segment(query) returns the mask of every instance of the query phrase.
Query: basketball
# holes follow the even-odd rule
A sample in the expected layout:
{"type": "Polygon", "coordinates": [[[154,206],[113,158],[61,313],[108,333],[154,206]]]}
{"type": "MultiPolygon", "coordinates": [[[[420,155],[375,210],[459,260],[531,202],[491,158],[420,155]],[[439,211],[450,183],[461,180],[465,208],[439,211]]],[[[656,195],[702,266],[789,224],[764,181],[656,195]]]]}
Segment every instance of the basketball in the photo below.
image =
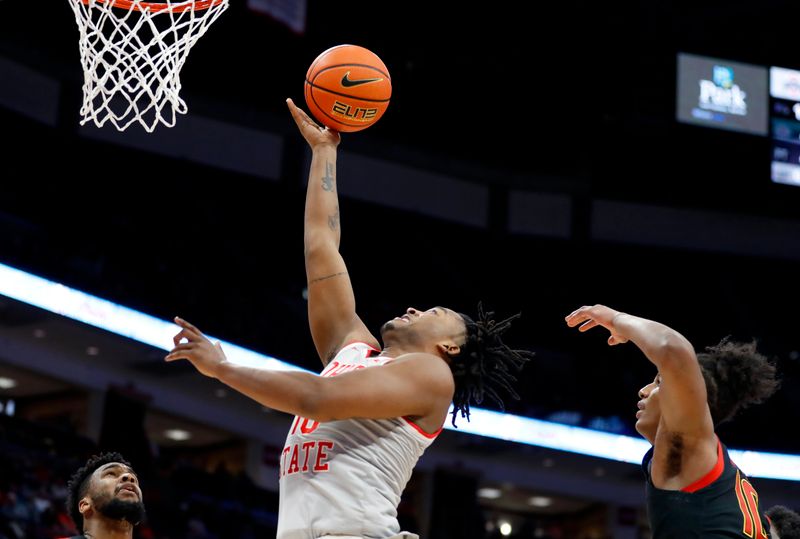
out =
{"type": "Polygon", "coordinates": [[[374,124],[385,112],[389,104],[392,89],[390,76],[384,63],[374,52],[359,46],[346,44],[333,47],[322,52],[313,62],[307,72],[304,87],[305,99],[310,112],[323,125],[340,132],[353,132],[362,130],[374,124]]]}

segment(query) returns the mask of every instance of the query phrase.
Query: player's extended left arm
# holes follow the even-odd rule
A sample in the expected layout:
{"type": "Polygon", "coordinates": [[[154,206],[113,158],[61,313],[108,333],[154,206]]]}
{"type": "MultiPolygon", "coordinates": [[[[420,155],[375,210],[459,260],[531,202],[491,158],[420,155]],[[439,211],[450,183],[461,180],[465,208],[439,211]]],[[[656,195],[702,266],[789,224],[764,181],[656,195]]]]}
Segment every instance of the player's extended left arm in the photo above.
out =
{"type": "Polygon", "coordinates": [[[186,358],[204,375],[215,378],[266,407],[321,422],[357,417],[376,419],[409,416],[425,416],[438,406],[447,406],[452,399],[453,384],[449,369],[445,362],[426,354],[409,354],[386,365],[356,370],[328,378],[305,372],[265,370],[242,366],[228,361],[219,344],[212,344],[196,327],[177,317],[174,321],[183,328],[174,338],[175,347],[166,357],[167,362],[186,358]]]}

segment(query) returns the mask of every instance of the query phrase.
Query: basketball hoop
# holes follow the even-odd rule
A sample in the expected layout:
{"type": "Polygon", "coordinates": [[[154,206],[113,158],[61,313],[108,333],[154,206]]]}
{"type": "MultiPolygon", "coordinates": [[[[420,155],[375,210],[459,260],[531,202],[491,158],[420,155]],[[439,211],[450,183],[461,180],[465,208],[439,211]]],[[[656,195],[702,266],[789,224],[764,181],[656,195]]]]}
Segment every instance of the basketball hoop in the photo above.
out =
{"type": "Polygon", "coordinates": [[[230,0],[192,0],[159,2],[136,0],[68,0],[74,12],[80,33],[79,43],[84,77],[81,126],[91,121],[101,128],[108,120],[121,132],[137,121],[148,132],[152,132],[158,123],[171,127],[175,125],[176,114],[186,114],[188,107],[179,94],[181,88],[180,71],[193,45],[228,7],[230,0]]]}

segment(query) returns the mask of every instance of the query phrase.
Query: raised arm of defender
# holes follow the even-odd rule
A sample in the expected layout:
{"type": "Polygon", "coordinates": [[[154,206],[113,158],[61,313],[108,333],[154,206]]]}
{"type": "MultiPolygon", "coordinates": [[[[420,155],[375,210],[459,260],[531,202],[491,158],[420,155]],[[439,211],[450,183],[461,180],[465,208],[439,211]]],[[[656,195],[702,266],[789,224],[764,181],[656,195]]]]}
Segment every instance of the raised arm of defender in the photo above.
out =
{"type": "Polygon", "coordinates": [[[319,126],[289,99],[287,105],[301,133],[311,148],[312,156],[307,189],[304,223],[304,250],[308,289],[308,307],[310,327],[315,346],[323,364],[327,364],[344,344],[354,341],[361,341],[378,348],[379,344],[356,313],[353,289],[345,263],[339,252],[340,232],[340,217],[337,190],[336,169],[337,147],[341,139],[337,132],[319,126]]]}
{"type": "Polygon", "coordinates": [[[661,422],[669,432],[687,435],[700,439],[714,438],[714,426],[708,406],[704,379],[692,345],[678,332],[660,323],[620,312],[602,305],[581,307],[566,317],[567,324],[571,327],[580,326],[581,333],[597,326],[605,327],[611,334],[608,340],[609,346],[632,341],[658,369],[661,383],[659,387],[661,406],[661,422]]]}

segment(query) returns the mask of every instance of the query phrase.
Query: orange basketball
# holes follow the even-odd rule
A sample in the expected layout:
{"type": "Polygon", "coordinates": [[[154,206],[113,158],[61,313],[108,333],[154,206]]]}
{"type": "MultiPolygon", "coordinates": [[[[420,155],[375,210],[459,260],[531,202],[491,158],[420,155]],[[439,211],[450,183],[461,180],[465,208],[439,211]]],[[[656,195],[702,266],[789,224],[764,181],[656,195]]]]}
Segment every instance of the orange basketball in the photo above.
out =
{"type": "Polygon", "coordinates": [[[321,53],[311,65],[307,73],[304,86],[305,99],[310,112],[321,123],[332,129],[343,132],[353,132],[362,130],[372,125],[383,115],[389,104],[392,89],[390,76],[386,67],[379,57],[368,49],[359,46],[346,44],[333,47],[321,53]]]}

